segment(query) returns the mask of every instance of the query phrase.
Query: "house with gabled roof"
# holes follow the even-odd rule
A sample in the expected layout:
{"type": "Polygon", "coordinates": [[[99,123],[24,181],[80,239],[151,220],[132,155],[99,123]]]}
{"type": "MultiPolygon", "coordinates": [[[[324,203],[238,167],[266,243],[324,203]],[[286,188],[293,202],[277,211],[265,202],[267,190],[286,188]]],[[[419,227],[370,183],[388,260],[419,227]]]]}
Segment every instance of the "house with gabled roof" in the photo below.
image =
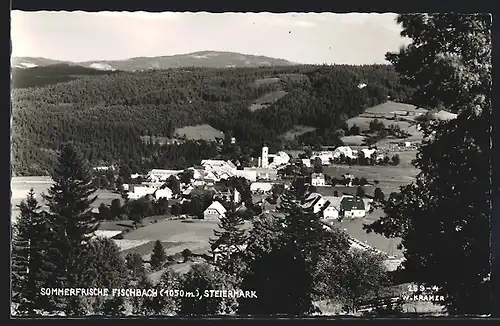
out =
{"type": "Polygon", "coordinates": [[[221,203],[217,201],[215,201],[204,211],[203,215],[205,220],[218,220],[222,217],[224,216],[227,211],[221,203]]]}

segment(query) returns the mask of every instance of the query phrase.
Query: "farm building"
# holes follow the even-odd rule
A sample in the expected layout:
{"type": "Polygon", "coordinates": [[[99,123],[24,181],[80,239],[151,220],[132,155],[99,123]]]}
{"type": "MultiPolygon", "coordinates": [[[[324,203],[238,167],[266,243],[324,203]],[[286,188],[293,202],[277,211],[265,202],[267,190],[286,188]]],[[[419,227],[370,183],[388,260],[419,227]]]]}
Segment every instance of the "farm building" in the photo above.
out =
{"type": "Polygon", "coordinates": [[[345,196],[341,201],[340,206],[340,210],[341,214],[345,217],[354,218],[358,218],[365,217],[366,215],[366,211],[365,202],[361,199],[348,196],[345,196]]]}
{"type": "Polygon", "coordinates": [[[170,170],[154,169],[148,172],[148,176],[151,180],[153,182],[166,181],[170,176],[179,174],[180,173],[184,171],[182,170],[170,170]]]}
{"type": "Polygon", "coordinates": [[[189,196],[194,189],[194,187],[190,185],[190,186],[187,187],[187,188],[183,190],[182,195],[185,196],[189,196]]]}
{"type": "Polygon", "coordinates": [[[260,192],[265,193],[270,192],[272,188],[273,184],[274,183],[264,182],[255,182],[250,185],[250,190],[254,193],[260,192]]]}
{"type": "Polygon", "coordinates": [[[374,149],[361,149],[361,151],[364,155],[365,158],[371,158],[374,153],[376,153],[376,150],[374,149]]]}
{"type": "Polygon", "coordinates": [[[198,179],[202,177],[202,171],[204,170],[197,169],[193,167],[189,167],[191,168],[188,168],[188,170],[193,171],[193,179],[198,179]]]}
{"type": "Polygon", "coordinates": [[[255,182],[257,179],[257,173],[256,171],[248,170],[239,170],[235,171],[235,176],[244,178],[251,182],[255,182]]]}
{"type": "Polygon", "coordinates": [[[334,206],[331,203],[327,198],[317,193],[312,193],[306,198],[306,202],[301,207],[308,208],[312,208],[314,213],[318,213],[322,212],[323,219],[338,219],[339,215],[339,209],[334,206]]]}
{"type": "Polygon", "coordinates": [[[334,158],[334,152],[330,151],[323,151],[321,152],[315,152],[311,157],[310,162],[315,160],[317,158],[321,159],[322,165],[329,165],[331,160],[334,158]]]}
{"type": "Polygon", "coordinates": [[[311,185],[314,186],[318,186],[322,187],[326,185],[325,180],[325,176],[321,173],[313,173],[311,176],[311,185]]]}
{"type": "Polygon", "coordinates": [[[244,171],[252,171],[256,176],[256,181],[259,180],[277,180],[278,178],[278,172],[276,169],[264,168],[258,168],[252,167],[254,168],[244,168],[243,172],[244,171]]]}
{"type": "Polygon", "coordinates": [[[135,200],[143,197],[147,195],[153,195],[157,189],[158,188],[148,187],[144,186],[130,185],[129,190],[127,194],[129,199],[133,199],[135,200]]]}
{"type": "Polygon", "coordinates": [[[330,205],[336,209],[340,216],[354,218],[365,217],[370,208],[372,199],[362,198],[356,198],[350,195],[344,195],[340,197],[330,196],[324,196],[324,200],[330,203],[330,205]]]}
{"type": "Polygon", "coordinates": [[[225,215],[226,211],[227,211],[221,203],[217,201],[214,201],[204,212],[204,219],[207,220],[218,220],[225,215]]]}
{"type": "Polygon", "coordinates": [[[352,159],[356,158],[356,155],[354,154],[352,149],[348,146],[341,146],[337,148],[336,148],[332,155],[333,155],[333,158],[340,158],[342,155],[346,157],[347,158],[352,158],[352,159]]]}
{"type": "Polygon", "coordinates": [[[170,199],[173,197],[173,193],[171,189],[167,187],[164,187],[166,188],[156,190],[156,191],[154,194],[154,195],[157,200],[161,198],[170,199]]]}
{"type": "Polygon", "coordinates": [[[228,248],[226,244],[221,244],[216,247],[213,251],[214,259],[214,263],[217,263],[222,257],[221,252],[223,251],[232,253],[246,250],[247,246],[246,244],[241,245],[237,246],[232,246],[228,248]]]}
{"type": "Polygon", "coordinates": [[[231,161],[215,160],[203,160],[202,159],[201,164],[207,172],[208,171],[218,171],[231,172],[236,170],[237,168],[231,161]]]}

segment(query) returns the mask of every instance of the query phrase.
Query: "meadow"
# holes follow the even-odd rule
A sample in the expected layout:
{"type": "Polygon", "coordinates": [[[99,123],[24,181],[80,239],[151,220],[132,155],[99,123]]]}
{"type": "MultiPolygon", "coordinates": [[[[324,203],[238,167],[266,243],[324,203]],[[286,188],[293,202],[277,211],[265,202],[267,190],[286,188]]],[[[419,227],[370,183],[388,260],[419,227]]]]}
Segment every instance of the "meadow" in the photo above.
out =
{"type": "Polygon", "coordinates": [[[199,125],[182,127],[175,130],[175,134],[181,137],[185,137],[187,139],[196,140],[200,140],[213,141],[217,138],[223,138],[224,134],[222,131],[218,130],[207,124],[201,124],[199,125]]]}

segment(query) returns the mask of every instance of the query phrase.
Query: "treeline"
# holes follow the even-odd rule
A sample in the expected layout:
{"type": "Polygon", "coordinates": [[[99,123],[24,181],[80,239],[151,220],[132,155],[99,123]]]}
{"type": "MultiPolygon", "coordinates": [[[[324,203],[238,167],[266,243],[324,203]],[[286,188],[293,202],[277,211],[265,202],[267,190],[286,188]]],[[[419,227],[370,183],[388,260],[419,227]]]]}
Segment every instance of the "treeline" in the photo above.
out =
{"type": "Polygon", "coordinates": [[[65,64],[54,64],[54,65],[34,67],[32,68],[18,68],[14,67],[12,70],[12,82],[11,87],[15,89],[35,87],[40,87],[48,85],[66,82],[87,76],[113,74],[118,72],[114,71],[104,71],[80,66],[65,64]]]}
{"type": "MultiPolygon", "coordinates": [[[[235,137],[241,149],[245,148],[249,156],[266,141],[272,150],[281,149],[284,144],[279,136],[297,124],[313,126],[318,130],[300,137],[298,145],[310,145],[320,142],[339,144],[340,140],[334,131],[344,126],[347,119],[363,112],[366,108],[386,101],[388,97],[408,100],[412,90],[399,86],[398,77],[391,66],[377,65],[360,67],[340,66],[302,66],[224,69],[190,68],[140,72],[119,72],[97,76],[84,76],[70,82],[13,90],[13,149],[14,173],[18,175],[34,175],[47,174],[53,166],[55,150],[62,142],[73,141],[84,150],[85,155],[92,163],[116,161],[127,161],[141,168],[148,164],[169,165],[182,165],[180,157],[171,157],[163,153],[152,154],[140,136],[175,137],[175,128],[207,123],[229,135],[235,137]],[[248,107],[262,96],[277,90],[284,90],[288,94],[269,106],[251,113],[248,107]],[[280,80],[275,83],[256,83],[257,80],[276,76],[280,80]],[[169,157],[162,162],[149,162],[149,157],[169,157]],[[364,82],[369,85],[361,89],[356,86],[364,82]]],[[[178,148],[166,144],[164,151],[170,153],[179,153],[178,148]]],[[[190,143],[201,148],[206,145],[190,143]]]]}

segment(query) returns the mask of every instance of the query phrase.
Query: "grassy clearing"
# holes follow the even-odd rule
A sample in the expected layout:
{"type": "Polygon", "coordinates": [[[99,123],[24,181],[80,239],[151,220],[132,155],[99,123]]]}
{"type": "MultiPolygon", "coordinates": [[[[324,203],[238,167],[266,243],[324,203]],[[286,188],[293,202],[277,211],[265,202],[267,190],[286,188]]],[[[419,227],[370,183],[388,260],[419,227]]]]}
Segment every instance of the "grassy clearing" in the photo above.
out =
{"type": "Polygon", "coordinates": [[[280,137],[286,140],[292,140],[296,137],[298,137],[306,133],[316,130],[316,128],[308,126],[306,126],[298,125],[293,127],[293,128],[282,135],[280,137]]]}
{"type": "Polygon", "coordinates": [[[196,139],[209,141],[213,141],[217,138],[223,138],[224,134],[222,131],[218,130],[207,124],[202,125],[190,126],[175,129],[175,134],[181,137],[185,137],[188,139],[196,139]]]}
{"type": "MultiPolygon", "coordinates": [[[[141,244],[137,246],[126,249],[121,252],[121,254],[125,256],[130,253],[138,253],[143,257],[147,256],[149,258],[150,254],[151,254],[154,247],[155,241],[152,240],[141,244]]],[[[163,241],[164,242],[161,242],[163,246],[166,251],[171,248],[182,245],[182,243],[175,243],[163,241]]]]}
{"type": "Polygon", "coordinates": [[[378,213],[371,214],[364,219],[346,219],[335,225],[335,226],[346,231],[350,236],[360,241],[365,243],[371,247],[377,249],[390,255],[396,256],[398,258],[403,258],[403,252],[397,248],[398,244],[402,241],[399,238],[389,239],[381,235],[373,233],[367,233],[363,228],[363,224],[370,224],[377,220],[383,212],[376,212],[378,213]]]}
{"type": "MultiPolygon", "coordinates": [[[[400,152],[401,164],[398,166],[355,166],[333,165],[328,167],[324,167],[324,173],[333,177],[339,178],[346,174],[353,174],[354,176],[359,178],[364,177],[370,182],[379,181],[379,184],[375,187],[380,187],[386,196],[393,192],[398,192],[400,187],[409,184],[415,180],[415,177],[420,171],[414,167],[409,163],[414,156],[412,156],[411,152],[400,152]]],[[[367,194],[369,188],[366,186],[367,194]]]]}
{"type": "Polygon", "coordinates": [[[361,135],[356,135],[358,136],[345,136],[341,138],[341,140],[345,145],[350,146],[359,146],[363,145],[365,137],[361,135]]]}
{"type": "Polygon", "coordinates": [[[287,92],[280,90],[279,91],[275,91],[267,94],[263,96],[250,105],[250,111],[255,111],[260,109],[265,108],[274,103],[278,100],[283,97],[287,94],[287,92]]]}
{"type": "Polygon", "coordinates": [[[381,104],[367,109],[365,110],[365,114],[380,115],[387,115],[391,114],[393,115],[395,111],[399,111],[418,112],[423,111],[422,109],[418,110],[416,106],[409,104],[395,102],[391,101],[387,101],[387,102],[381,104]]]}
{"type": "Polygon", "coordinates": [[[258,87],[264,85],[269,85],[277,83],[280,81],[280,78],[276,77],[271,77],[269,78],[263,78],[255,80],[254,85],[258,87]]]}

